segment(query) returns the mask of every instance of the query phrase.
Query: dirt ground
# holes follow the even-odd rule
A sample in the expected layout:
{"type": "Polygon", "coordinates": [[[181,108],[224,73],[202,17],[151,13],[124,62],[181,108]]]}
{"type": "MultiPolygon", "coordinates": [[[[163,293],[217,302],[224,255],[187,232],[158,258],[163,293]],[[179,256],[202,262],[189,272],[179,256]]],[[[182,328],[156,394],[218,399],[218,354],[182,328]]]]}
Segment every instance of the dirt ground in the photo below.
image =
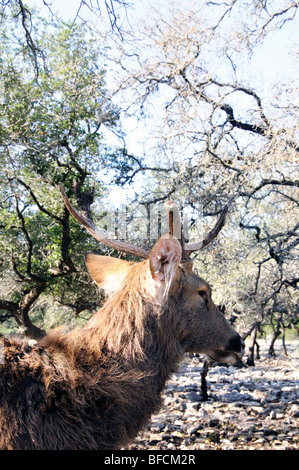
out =
{"type": "Polygon", "coordinates": [[[186,357],[177,373],[170,380],[164,393],[164,403],[159,413],[153,417],[152,421],[128,449],[165,450],[239,450],[299,450],[299,340],[287,343],[289,356],[285,358],[278,344],[276,348],[277,357],[271,359],[267,355],[267,343],[261,341],[261,359],[257,361],[254,367],[237,368],[233,366],[215,365],[209,370],[207,377],[209,396],[208,401],[202,401],[199,393],[203,361],[204,357],[186,357]]]}

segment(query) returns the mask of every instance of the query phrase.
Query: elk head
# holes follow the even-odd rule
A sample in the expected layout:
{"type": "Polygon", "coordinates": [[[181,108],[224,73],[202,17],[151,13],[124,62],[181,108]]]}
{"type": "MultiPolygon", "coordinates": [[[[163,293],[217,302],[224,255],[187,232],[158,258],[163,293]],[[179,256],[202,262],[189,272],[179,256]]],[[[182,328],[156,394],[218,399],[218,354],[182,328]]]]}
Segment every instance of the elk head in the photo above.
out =
{"type": "MultiPolygon", "coordinates": [[[[204,239],[199,239],[192,243],[185,243],[178,210],[173,201],[168,201],[165,205],[169,220],[169,233],[162,235],[151,250],[113,239],[105,232],[97,228],[92,220],[79,213],[71,204],[61,184],[60,189],[66,206],[70,212],[87,230],[94,238],[109,247],[124,253],[128,253],[148,261],[142,262],[147,272],[147,287],[149,301],[159,303],[171,317],[171,324],[174,325],[175,334],[181,346],[185,351],[205,354],[218,362],[232,363],[243,356],[243,343],[240,337],[227,321],[220,310],[216,307],[212,300],[211,289],[207,282],[194,273],[190,256],[194,252],[206,246],[215,239],[224,224],[228,206],[223,209],[215,226],[204,239]]],[[[122,288],[130,271],[136,269],[136,263],[116,258],[87,253],[85,259],[87,268],[91,276],[96,283],[110,293],[122,288]]]]}

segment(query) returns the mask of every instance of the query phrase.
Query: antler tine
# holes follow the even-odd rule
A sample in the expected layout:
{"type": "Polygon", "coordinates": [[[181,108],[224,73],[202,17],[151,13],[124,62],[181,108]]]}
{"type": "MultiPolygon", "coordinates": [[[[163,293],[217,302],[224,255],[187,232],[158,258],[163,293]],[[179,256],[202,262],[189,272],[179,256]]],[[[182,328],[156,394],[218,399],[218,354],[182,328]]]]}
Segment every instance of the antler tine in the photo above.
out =
{"type": "Polygon", "coordinates": [[[136,246],[126,242],[121,242],[117,240],[112,239],[106,232],[96,227],[93,221],[81,215],[71,204],[61,183],[60,184],[60,190],[65,204],[70,213],[77,219],[96,240],[104,244],[110,248],[114,249],[123,253],[131,254],[138,257],[145,259],[149,258],[150,251],[146,249],[136,246]]]}
{"type": "Polygon", "coordinates": [[[182,248],[182,260],[186,260],[190,259],[191,253],[198,251],[204,248],[208,245],[215,239],[222,228],[225,222],[226,214],[228,210],[228,205],[225,205],[221,213],[219,218],[214,227],[207,235],[205,238],[198,239],[194,242],[190,243],[185,243],[179,211],[174,201],[170,200],[165,202],[165,207],[169,220],[169,233],[171,237],[174,237],[180,240],[182,248]]]}
{"type": "Polygon", "coordinates": [[[176,204],[173,200],[169,200],[165,202],[165,207],[166,213],[168,217],[169,223],[169,233],[171,237],[174,237],[180,240],[181,240],[181,221],[179,212],[178,208],[176,204]]]}
{"type": "Polygon", "coordinates": [[[169,200],[165,202],[165,208],[169,221],[169,234],[171,238],[177,238],[181,244],[182,252],[182,260],[186,260],[189,258],[188,254],[185,250],[184,238],[180,214],[178,208],[176,204],[173,200],[169,200]]]}
{"type": "Polygon", "coordinates": [[[228,210],[228,204],[226,204],[221,213],[219,218],[216,223],[213,229],[208,233],[206,237],[202,239],[198,239],[194,242],[190,243],[184,245],[184,250],[188,253],[188,257],[193,251],[198,251],[204,248],[208,245],[215,239],[222,228],[224,226],[225,220],[226,215],[228,210]]]}

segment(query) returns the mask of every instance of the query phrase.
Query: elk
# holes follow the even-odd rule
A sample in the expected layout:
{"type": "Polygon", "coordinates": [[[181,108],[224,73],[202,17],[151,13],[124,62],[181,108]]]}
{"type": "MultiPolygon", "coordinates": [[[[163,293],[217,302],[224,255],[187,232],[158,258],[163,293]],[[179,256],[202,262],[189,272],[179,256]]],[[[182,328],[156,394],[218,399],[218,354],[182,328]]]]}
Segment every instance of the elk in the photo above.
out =
{"type": "MultiPolygon", "coordinates": [[[[52,330],[36,344],[31,346],[2,337],[5,353],[4,361],[0,368],[0,449],[67,450],[111,450],[125,448],[135,437],[161,405],[161,394],[167,380],[176,369],[186,352],[195,352],[204,354],[219,362],[232,363],[243,355],[243,345],[241,339],[212,301],[210,285],[193,272],[190,256],[198,246],[198,242],[186,243],[174,235],[174,219],[179,215],[175,204],[168,201],[169,233],[160,237],[151,250],[111,239],[94,225],[93,221],[79,213],[71,204],[62,186],[61,191],[65,203],[70,212],[97,240],[121,252],[140,257],[142,261],[136,262],[90,253],[85,256],[86,266],[93,280],[109,294],[102,308],[94,314],[84,327],[67,332],[61,329],[52,330]]],[[[215,238],[223,225],[227,208],[225,207],[216,225],[200,245],[205,246],[215,238]]]]}

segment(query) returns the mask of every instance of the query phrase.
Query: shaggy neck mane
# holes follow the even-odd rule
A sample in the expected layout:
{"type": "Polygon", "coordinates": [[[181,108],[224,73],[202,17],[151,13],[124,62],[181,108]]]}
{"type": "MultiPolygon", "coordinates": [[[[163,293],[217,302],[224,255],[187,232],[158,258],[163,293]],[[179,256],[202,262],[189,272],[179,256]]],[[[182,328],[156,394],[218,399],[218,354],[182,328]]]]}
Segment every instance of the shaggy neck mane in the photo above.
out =
{"type": "Polygon", "coordinates": [[[152,282],[148,267],[148,261],[136,264],[129,268],[124,282],[116,292],[110,296],[102,308],[90,320],[85,328],[81,332],[81,338],[87,342],[89,348],[95,352],[103,348],[115,354],[121,354],[123,358],[132,359],[142,359],[150,336],[153,317],[158,316],[161,310],[160,306],[154,304],[150,290],[152,282]]]}
{"type": "Polygon", "coordinates": [[[183,351],[175,335],[175,324],[172,332],[169,328],[169,315],[172,315],[172,310],[166,298],[165,304],[155,301],[157,297],[156,286],[152,279],[148,266],[148,260],[129,267],[124,283],[120,286],[119,290],[109,297],[103,307],[92,317],[84,328],[71,331],[65,334],[61,332],[52,332],[40,343],[56,355],[59,348],[63,355],[67,357],[70,367],[70,371],[76,370],[81,375],[84,369],[84,381],[89,370],[93,381],[101,380],[104,369],[113,381],[119,381],[147,387],[155,382],[155,389],[162,390],[166,381],[174,370],[182,357],[183,351]]]}
{"type": "MultiPolygon", "coordinates": [[[[156,287],[149,270],[148,261],[144,261],[129,268],[124,282],[115,293],[110,296],[104,305],[89,321],[83,329],[71,332],[67,335],[71,341],[77,343],[78,347],[86,349],[95,356],[106,354],[113,357],[119,357],[122,361],[130,363],[130,367],[135,363],[139,367],[143,361],[142,368],[154,368],[150,361],[157,359],[157,355],[162,355],[161,360],[166,361],[167,350],[171,351],[172,363],[177,361],[175,356],[170,331],[168,333],[166,342],[163,332],[164,314],[167,309],[167,301],[165,307],[155,300],[157,296],[156,287]],[[156,351],[153,356],[153,347],[156,351]]],[[[163,291],[160,296],[163,300],[163,291]]],[[[157,368],[157,363],[153,366],[157,368]]]]}

